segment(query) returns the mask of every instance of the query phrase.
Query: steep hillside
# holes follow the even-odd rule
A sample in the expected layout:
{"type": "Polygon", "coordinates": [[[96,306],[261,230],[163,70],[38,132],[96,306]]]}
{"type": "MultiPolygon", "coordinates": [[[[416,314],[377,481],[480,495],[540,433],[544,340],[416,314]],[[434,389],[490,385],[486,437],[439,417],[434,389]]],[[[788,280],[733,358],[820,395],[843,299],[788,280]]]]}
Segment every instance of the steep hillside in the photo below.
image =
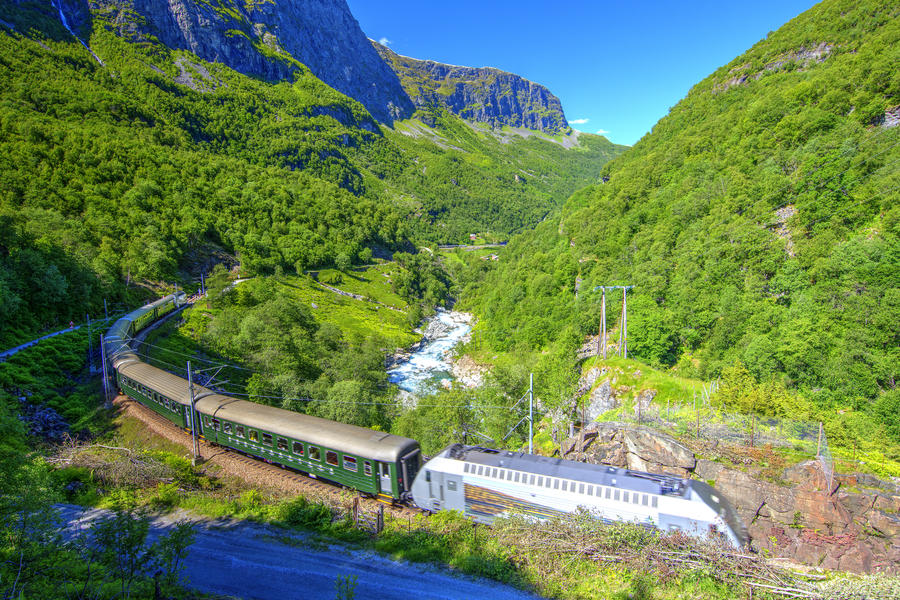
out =
{"type": "Polygon", "coordinates": [[[552,133],[569,132],[569,128],[559,99],[543,86],[529,81],[517,75],[488,67],[478,68],[450,65],[402,56],[376,42],[372,42],[375,48],[385,61],[398,75],[405,91],[418,107],[442,106],[465,119],[497,126],[525,127],[529,129],[552,133]]]}
{"type": "MultiPolygon", "coordinates": [[[[134,280],[174,280],[194,268],[189,257],[215,248],[236,254],[246,272],[263,273],[366,260],[378,249],[409,248],[414,241],[462,241],[471,232],[491,231],[500,237],[538,222],[576,188],[597,179],[602,163],[622,150],[600,137],[586,138],[576,148],[566,149],[563,139],[527,138],[508,131],[504,139],[476,130],[444,109],[435,112],[434,128],[406,119],[395,130],[382,129],[364,105],[325,84],[304,65],[291,58],[291,81],[270,81],[159,43],[149,18],[103,3],[63,7],[69,23],[91,48],[90,52],[63,27],[57,8],[47,3],[17,2],[0,4],[0,218],[0,347],[38,330],[98,312],[105,297],[112,302],[124,299],[125,286],[134,280]],[[399,132],[428,132],[416,138],[399,132]]],[[[198,49],[217,44],[218,26],[188,28],[198,49]]],[[[182,3],[202,15],[209,3],[182,3]]],[[[220,18],[238,18],[226,10],[220,18]]]]}
{"type": "MultiPolygon", "coordinates": [[[[656,365],[676,366],[681,373],[709,378],[734,361],[742,361],[758,380],[779,379],[821,400],[862,408],[884,393],[874,409],[889,415],[900,402],[895,389],[900,361],[900,201],[900,128],[896,117],[900,98],[900,10],[894,2],[829,0],[804,13],[695,86],[634,148],[609,163],[602,172],[608,182],[582,189],[567,201],[561,217],[513,240],[495,270],[470,289],[469,303],[485,318],[483,340],[498,349],[542,347],[572,326],[582,335],[597,332],[600,311],[597,285],[634,284],[628,303],[629,353],[656,365]]],[[[620,295],[613,297],[607,314],[617,315],[620,295]]]]}
{"type": "MultiPolygon", "coordinates": [[[[219,62],[241,73],[271,81],[292,80],[295,74],[307,68],[320,80],[339,91],[361,102],[377,120],[388,123],[410,115],[413,109],[396,76],[373,49],[343,0],[317,0],[298,3],[284,2],[247,2],[232,0],[197,2],[189,0],[91,0],[91,10],[113,24],[118,33],[136,42],[157,41],[172,49],[186,50],[209,62],[219,62]]],[[[86,15],[84,0],[62,0],[64,11],[77,15],[86,15]]],[[[83,28],[88,25],[75,19],[75,23],[83,28]]]]}

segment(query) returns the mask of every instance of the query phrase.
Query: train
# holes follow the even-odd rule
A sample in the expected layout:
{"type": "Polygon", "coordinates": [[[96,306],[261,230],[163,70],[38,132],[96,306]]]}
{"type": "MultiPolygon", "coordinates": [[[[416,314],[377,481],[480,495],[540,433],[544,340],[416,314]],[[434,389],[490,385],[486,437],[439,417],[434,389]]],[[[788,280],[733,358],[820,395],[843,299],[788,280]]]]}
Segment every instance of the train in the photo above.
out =
{"type": "Polygon", "coordinates": [[[114,323],[104,338],[104,351],[120,391],[178,426],[209,442],[392,502],[412,504],[425,511],[456,510],[477,522],[489,524],[499,517],[518,514],[540,521],[584,509],[606,522],[627,521],[666,531],[678,530],[697,537],[710,536],[740,548],[747,544],[746,530],[728,500],[705,482],[517,452],[452,444],[426,462],[416,440],[235,398],[196,384],[144,362],[131,344],[135,335],[183,302],[183,294],[173,294],[128,313],[114,323]]]}
{"type": "Polygon", "coordinates": [[[426,511],[457,510],[477,522],[491,524],[495,518],[516,514],[536,520],[546,520],[583,509],[604,522],[630,522],[664,531],[682,531],[692,536],[718,539],[739,548],[744,547],[748,540],[742,522],[728,500],[705,482],[608,466],[596,465],[559,458],[458,444],[452,444],[429,460],[413,483],[412,495],[415,505],[426,511]]]}

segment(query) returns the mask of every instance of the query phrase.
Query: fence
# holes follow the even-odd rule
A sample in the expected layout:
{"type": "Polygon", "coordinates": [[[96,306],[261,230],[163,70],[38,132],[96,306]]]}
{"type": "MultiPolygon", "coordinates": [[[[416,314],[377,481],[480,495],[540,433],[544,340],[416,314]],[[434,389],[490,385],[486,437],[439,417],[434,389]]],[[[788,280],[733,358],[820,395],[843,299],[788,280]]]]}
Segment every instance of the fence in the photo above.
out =
{"type": "Polygon", "coordinates": [[[811,454],[819,461],[831,488],[834,472],[833,461],[821,423],[774,417],[763,417],[729,412],[709,404],[709,395],[688,404],[668,404],[639,403],[632,405],[624,404],[615,412],[606,415],[624,423],[634,423],[667,433],[676,437],[725,441],[744,446],[766,446],[790,448],[811,454]]]}

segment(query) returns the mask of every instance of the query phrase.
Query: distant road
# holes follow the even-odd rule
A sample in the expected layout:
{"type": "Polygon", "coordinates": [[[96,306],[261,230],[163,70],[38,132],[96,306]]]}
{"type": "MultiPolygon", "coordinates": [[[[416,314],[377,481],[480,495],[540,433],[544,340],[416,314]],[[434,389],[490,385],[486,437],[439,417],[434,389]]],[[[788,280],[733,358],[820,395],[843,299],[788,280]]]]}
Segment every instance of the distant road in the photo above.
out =
{"type": "MultiPolygon", "coordinates": [[[[183,576],[188,586],[202,592],[257,600],[326,599],[335,597],[335,581],[340,575],[357,577],[355,597],[385,600],[466,600],[480,598],[495,600],[538,600],[536,596],[493,582],[456,575],[447,570],[418,564],[394,561],[374,553],[337,546],[323,548],[322,541],[311,541],[311,536],[256,523],[226,519],[203,519],[193,516],[195,539],[189,551],[183,576]]],[[[109,513],[100,509],[85,509],[71,505],[61,505],[60,509],[68,531],[83,529],[90,521],[109,513]]],[[[167,531],[184,513],[155,517],[151,524],[151,541],[167,531]]]]}
{"type": "Polygon", "coordinates": [[[40,341],[77,330],[82,327],[78,324],[77,326],[66,328],[40,337],[0,353],[0,362],[3,362],[11,356],[19,352],[36,344],[40,341]]]}
{"type": "Polygon", "coordinates": [[[491,244],[469,245],[452,245],[439,245],[438,249],[442,250],[455,249],[459,248],[468,251],[486,248],[492,248],[505,247],[507,244],[507,242],[500,242],[502,243],[491,244]]]}

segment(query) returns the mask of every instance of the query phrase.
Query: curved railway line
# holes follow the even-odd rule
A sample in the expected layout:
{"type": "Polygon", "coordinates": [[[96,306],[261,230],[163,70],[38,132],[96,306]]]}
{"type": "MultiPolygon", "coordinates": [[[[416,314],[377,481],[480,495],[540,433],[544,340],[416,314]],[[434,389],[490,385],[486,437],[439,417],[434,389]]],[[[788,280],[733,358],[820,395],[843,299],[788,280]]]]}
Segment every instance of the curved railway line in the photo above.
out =
{"type": "MultiPolygon", "coordinates": [[[[224,472],[248,483],[276,489],[288,493],[311,494],[327,501],[332,506],[347,509],[348,494],[355,498],[355,491],[320,479],[310,477],[298,471],[252,458],[232,449],[211,443],[201,437],[199,443],[204,462],[210,462],[222,468],[224,472]]],[[[141,421],[153,433],[190,451],[192,447],[191,435],[154,411],[124,395],[118,395],[113,403],[125,414],[141,421]]],[[[397,504],[391,504],[379,499],[360,495],[359,500],[361,508],[374,511],[379,505],[395,518],[406,520],[416,515],[427,514],[419,509],[397,504]]]]}

